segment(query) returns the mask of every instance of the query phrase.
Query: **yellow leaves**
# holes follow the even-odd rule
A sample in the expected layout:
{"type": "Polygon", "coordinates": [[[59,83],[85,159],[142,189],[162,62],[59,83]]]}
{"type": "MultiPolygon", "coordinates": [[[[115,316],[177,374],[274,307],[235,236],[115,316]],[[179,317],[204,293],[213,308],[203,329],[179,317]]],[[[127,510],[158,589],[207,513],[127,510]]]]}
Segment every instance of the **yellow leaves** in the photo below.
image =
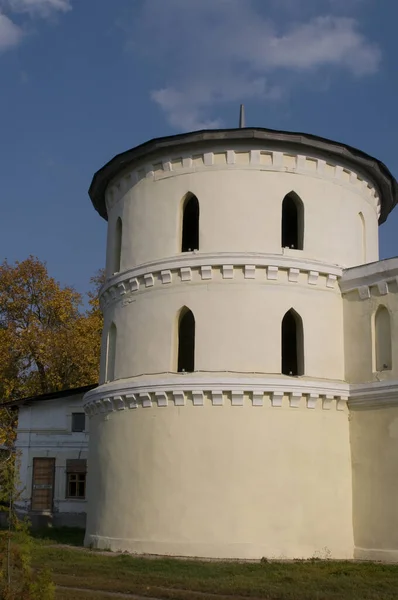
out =
{"type": "MultiPolygon", "coordinates": [[[[71,287],[63,287],[47,274],[46,264],[31,256],[24,261],[11,265],[4,261],[0,266],[0,400],[13,399],[93,383],[98,380],[100,344],[102,325],[102,318],[95,292],[89,292],[89,310],[82,314],[79,310],[82,304],[82,296],[71,287]]],[[[103,275],[100,271],[91,282],[98,288],[102,281],[103,275]]]]}

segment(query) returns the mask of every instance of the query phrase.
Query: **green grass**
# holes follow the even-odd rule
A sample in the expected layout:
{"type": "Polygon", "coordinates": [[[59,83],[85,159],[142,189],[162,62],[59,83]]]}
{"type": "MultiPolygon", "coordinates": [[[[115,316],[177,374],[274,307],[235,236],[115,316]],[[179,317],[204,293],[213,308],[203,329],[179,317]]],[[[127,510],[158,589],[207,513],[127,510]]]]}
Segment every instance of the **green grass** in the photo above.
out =
{"type": "MultiPolygon", "coordinates": [[[[92,595],[75,595],[74,598],[104,599],[100,591],[131,593],[170,599],[206,599],[214,594],[227,598],[245,597],[272,600],[396,600],[398,596],[398,566],[367,563],[324,561],[308,561],[248,563],[218,562],[205,562],[189,560],[139,558],[126,555],[102,555],[94,552],[52,547],[40,543],[35,550],[35,561],[37,565],[48,566],[53,572],[55,583],[70,587],[82,588],[94,591],[92,595]]],[[[69,591],[59,590],[58,598],[66,600],[73,597],[69,591]]]]}
{"type": "Polygon", "coordinates": [[[55,543],[60,544],[65,544],[73,546],[83,546],[85,532],[82,528],[62,527],[58,528],[46,527],[30,531],[33,538],[47,544],[51,544],[55,543]]]}

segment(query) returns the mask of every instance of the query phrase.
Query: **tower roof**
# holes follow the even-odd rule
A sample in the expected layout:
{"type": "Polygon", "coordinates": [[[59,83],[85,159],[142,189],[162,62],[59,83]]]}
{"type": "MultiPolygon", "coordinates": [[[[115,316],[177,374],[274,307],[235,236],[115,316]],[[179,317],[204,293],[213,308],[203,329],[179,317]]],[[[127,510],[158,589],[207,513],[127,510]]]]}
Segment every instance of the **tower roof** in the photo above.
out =
{"type": "Polygon", "coordinates": [[[307,151],[332,159],[341,161],[368,176],[379,188],[381,203],[380,224],[386,220],[388,215],[398,202],[398,183],[384,163],[361,151],[348,145],[310,134],[274,130],[262,128],[239,128],[235,129],[203,130],[153,139],[117,155],[96,172],[89,189],[89,194],[95,208],[103,218],[107,220],[107,211],[105,201],[105,192],[108,185],[116,176],[127,168],[153,157],[185,150],[194,147],[198,148],[211,146],[216,148],[227,141],[234,145],[238,143],[252,142],[259,147],[266,142],[268,147],[280,148],[286,145],[291,149],[303,153],[307,151]]]}

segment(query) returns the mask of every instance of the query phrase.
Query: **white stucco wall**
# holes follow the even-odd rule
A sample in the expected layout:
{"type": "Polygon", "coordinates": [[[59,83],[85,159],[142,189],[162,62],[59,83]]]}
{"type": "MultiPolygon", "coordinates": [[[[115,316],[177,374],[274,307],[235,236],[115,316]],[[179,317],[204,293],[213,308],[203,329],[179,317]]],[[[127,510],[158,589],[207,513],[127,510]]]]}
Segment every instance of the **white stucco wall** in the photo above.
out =
{"type": "Polygon", "coordinates": [[[380,400],[373,402],[373,406],[358,407],[351,411],[351,436],[353,483],[353,516],[355,556],[360,559],[382,560],[396,562],[398,561],[398,451],[398,386],[395,386],[395,392],[389,400],[390,406],[380,400]]]}
{"type": "Polygon", "coordinates": [[[290,407],[286,397],[279,408],[266,404],[254,408],[246,397],[243,406],[233,406],[226,400],[224,406],[213,406],[207,397],[203,406],[194,406],[190,400],[184,406],[150,407],[92,416],[90,430],[96,445],[91,445],[89,457],[89,505],[86,544],[131,552],[233,558],[258,558],[262,556],[293,558],[330,555],[336,558],[352,557],[351,486],[347,410],[323,410],[321,401],[314,410],[306,409],[304,397],[297,408],[290,407]]]}
{"type": "Polygon", "coordinates": [[[133,302],[125,304],[115,303],[106,313],[104,329],[104,352],[106,344],[106,337],[111,321],[117,325],[117,335],[115,380],[144,374],[172,372],[177,371],[177,341],[178,313],[184,305],[193,312],[195,319],[195,371],[281,374],[281,325],[284,314],[292,307],[303,319],[305,375],[309,377],[344,380],[344,345],[342,303],[339,290],[326,287],[325,277],[321,277],[317,286],[308,285],[308,275],[302,274],[297,282],[289,282],[289,271],[281,271],[277,281],[267,281],[264,269],[258,268],[255,279],[246,280],[242,267],[231,280],[223,280],[220,272],[215,272],[211,280],[202,281],[200,273],[195,273],[189,283],[177,280],[170,285],[161,285],[135,294],[133,302]]]}
{"type": "Polygon", "coordinates": [[[84,397],[91,430],[89,458],[87,544],[134,552],[237,558],[329,556],[348,559],[353,556],[351,457],[350,453],[342,296],[339,284],[343,268],[378,259],[378,217],[381,205],[374,184],[345,164],[337,165],[323,156],[298,156],[287,147],[280,152],[234,144],[234,148],[193,149],[184,156],[160,156],[127,170],[109,185],[106,194],[109,223],[106,282],[100,298],[105,317],[100,387],[84,397]],[[281,376],[281,321],[291,307],[302,317],[304,333],[304,377],[281,376]],[[293,190],[304,204],[304,250],[281,248],[282,200],[293,190]],[[195,374],[176,374],[177,315],[185,305],[195,316],[195,374]],[[199,251],[181,254],[181,204],[188,191],[196,195],[200,205],[199,251]],[[105,383],[107,335],[111,322],[117,326],[115,369],[110,382],[105,383]],[[120,273],[113,274],[116,219],[123,221],[120,273]]]}
{"type": "Polygon", "coordinates": [[[372,264],[347,270],[341,281],[341,287],[343,291],[346,370],[346,377],[349,382],[356,383],[362,383],[374,381],[398,380],[398,286],[397,282],[398,270],[398,258],[392,258],[372,264]],[[375,319],[376,311],[381,306],[386,307],[389,313],[391,329],[392,369],[377,371],[375,356],[375,319]]]}
{"type": "Polygon", "coordinates": [[[126,173],[115,182],[112,200],[108,198],[109,233],[108,238],[107,271],[110,276],[116,219],[122,217],[123,231],[121,271],[150,261],[179,254],[180,248],[181,204],[186,193],[191,192],[197,196],[200,206],[200,252],[248,252],[281,253],[281,209],[284,196],[294,190],[303,201],[305,212],[303,256],[346,267],[378,260],[378,199],[373,184],[343,165],[329,164],[315,156],[302,160],[287,149],[278,159],[282,164],[260,164],[254,164],[251,149],[242,145],[234,150],[235,163],[217,162],[216,156],[227,156],[227,151],[213,154],[213,165],[205,165],[203,157],[208,153],[202,152],[197,159],[191,160],[190,167],[177,167],[172,171],[165,171],[153,165],[143,165],[141,170],[126,173]],[[362,227],[359,213],[363,214],[366,232],[366,251],[363,250],[362,227]],[[137,181],[138,173],[146,171],[147,175],[137,181]]]}

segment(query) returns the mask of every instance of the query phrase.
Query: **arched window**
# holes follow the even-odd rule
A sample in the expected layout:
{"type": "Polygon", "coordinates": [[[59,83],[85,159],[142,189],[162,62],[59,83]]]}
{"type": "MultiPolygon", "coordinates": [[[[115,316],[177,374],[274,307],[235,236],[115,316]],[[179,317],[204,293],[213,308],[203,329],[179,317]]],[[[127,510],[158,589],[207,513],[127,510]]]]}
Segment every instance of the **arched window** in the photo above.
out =
{"type": "Polygon", "coordinates": [[[114,239],[113,254],[113,267],[112,274],[120,272],[121,261],[122,239],[122,222],[120,216],[116,222],[114,239]]]}
{"type": "Polygon", "coordinates": [[[282,374],[287,375],[295,376],[304,374],[304,341],[302,320],[296,311],[290,309],[285,315],[282,321],[282,374]]]}
{"type": "Polygon", "coordinates": [[[188,308],[184,307],[180,312],[178,324],[178,372],[193,372],[195,364],[195,320],[192,312],[188,308]]]}
{"type": "Polygon", "coordinates": [[[375,316],[375,361],[376,371],[391,370],[392,368],[392,353],[391,330],[390,315],[388,309],[384,306],[381,305],[377,310],[375,316]]]}
{"type": "Polygon", "coordinates": [[[366,226],[364,217],[362,212],[360,212],[359,215],[359,226],[361,250],[361,259],[363,263],[366,263],[366,226]]]}
{"type": "Polygon", "coordinates": [[[113,322],[109,328],[108,332],[107,341],[106,366],[106,381],[113,381],[115,378],[115,371],[116,351],[117,331],[116,326],[113,322]]]}
{"type": "Polygon", "coordinates": [[[304,235],[304,207],[302,201],[296,193],[292,191],[288,194],[285,197],[282,204],[282,238],[281,242],[284,249],[286,247],[301,250],[303,249],[304,235]]]}
{"type": "Polygon", "coordinates": [[[182,209],[182,239],[181,252],[188,252],[199,249],[199,203],[197,197],[194,195],[189,193],[186,197],[182,209]]]}

